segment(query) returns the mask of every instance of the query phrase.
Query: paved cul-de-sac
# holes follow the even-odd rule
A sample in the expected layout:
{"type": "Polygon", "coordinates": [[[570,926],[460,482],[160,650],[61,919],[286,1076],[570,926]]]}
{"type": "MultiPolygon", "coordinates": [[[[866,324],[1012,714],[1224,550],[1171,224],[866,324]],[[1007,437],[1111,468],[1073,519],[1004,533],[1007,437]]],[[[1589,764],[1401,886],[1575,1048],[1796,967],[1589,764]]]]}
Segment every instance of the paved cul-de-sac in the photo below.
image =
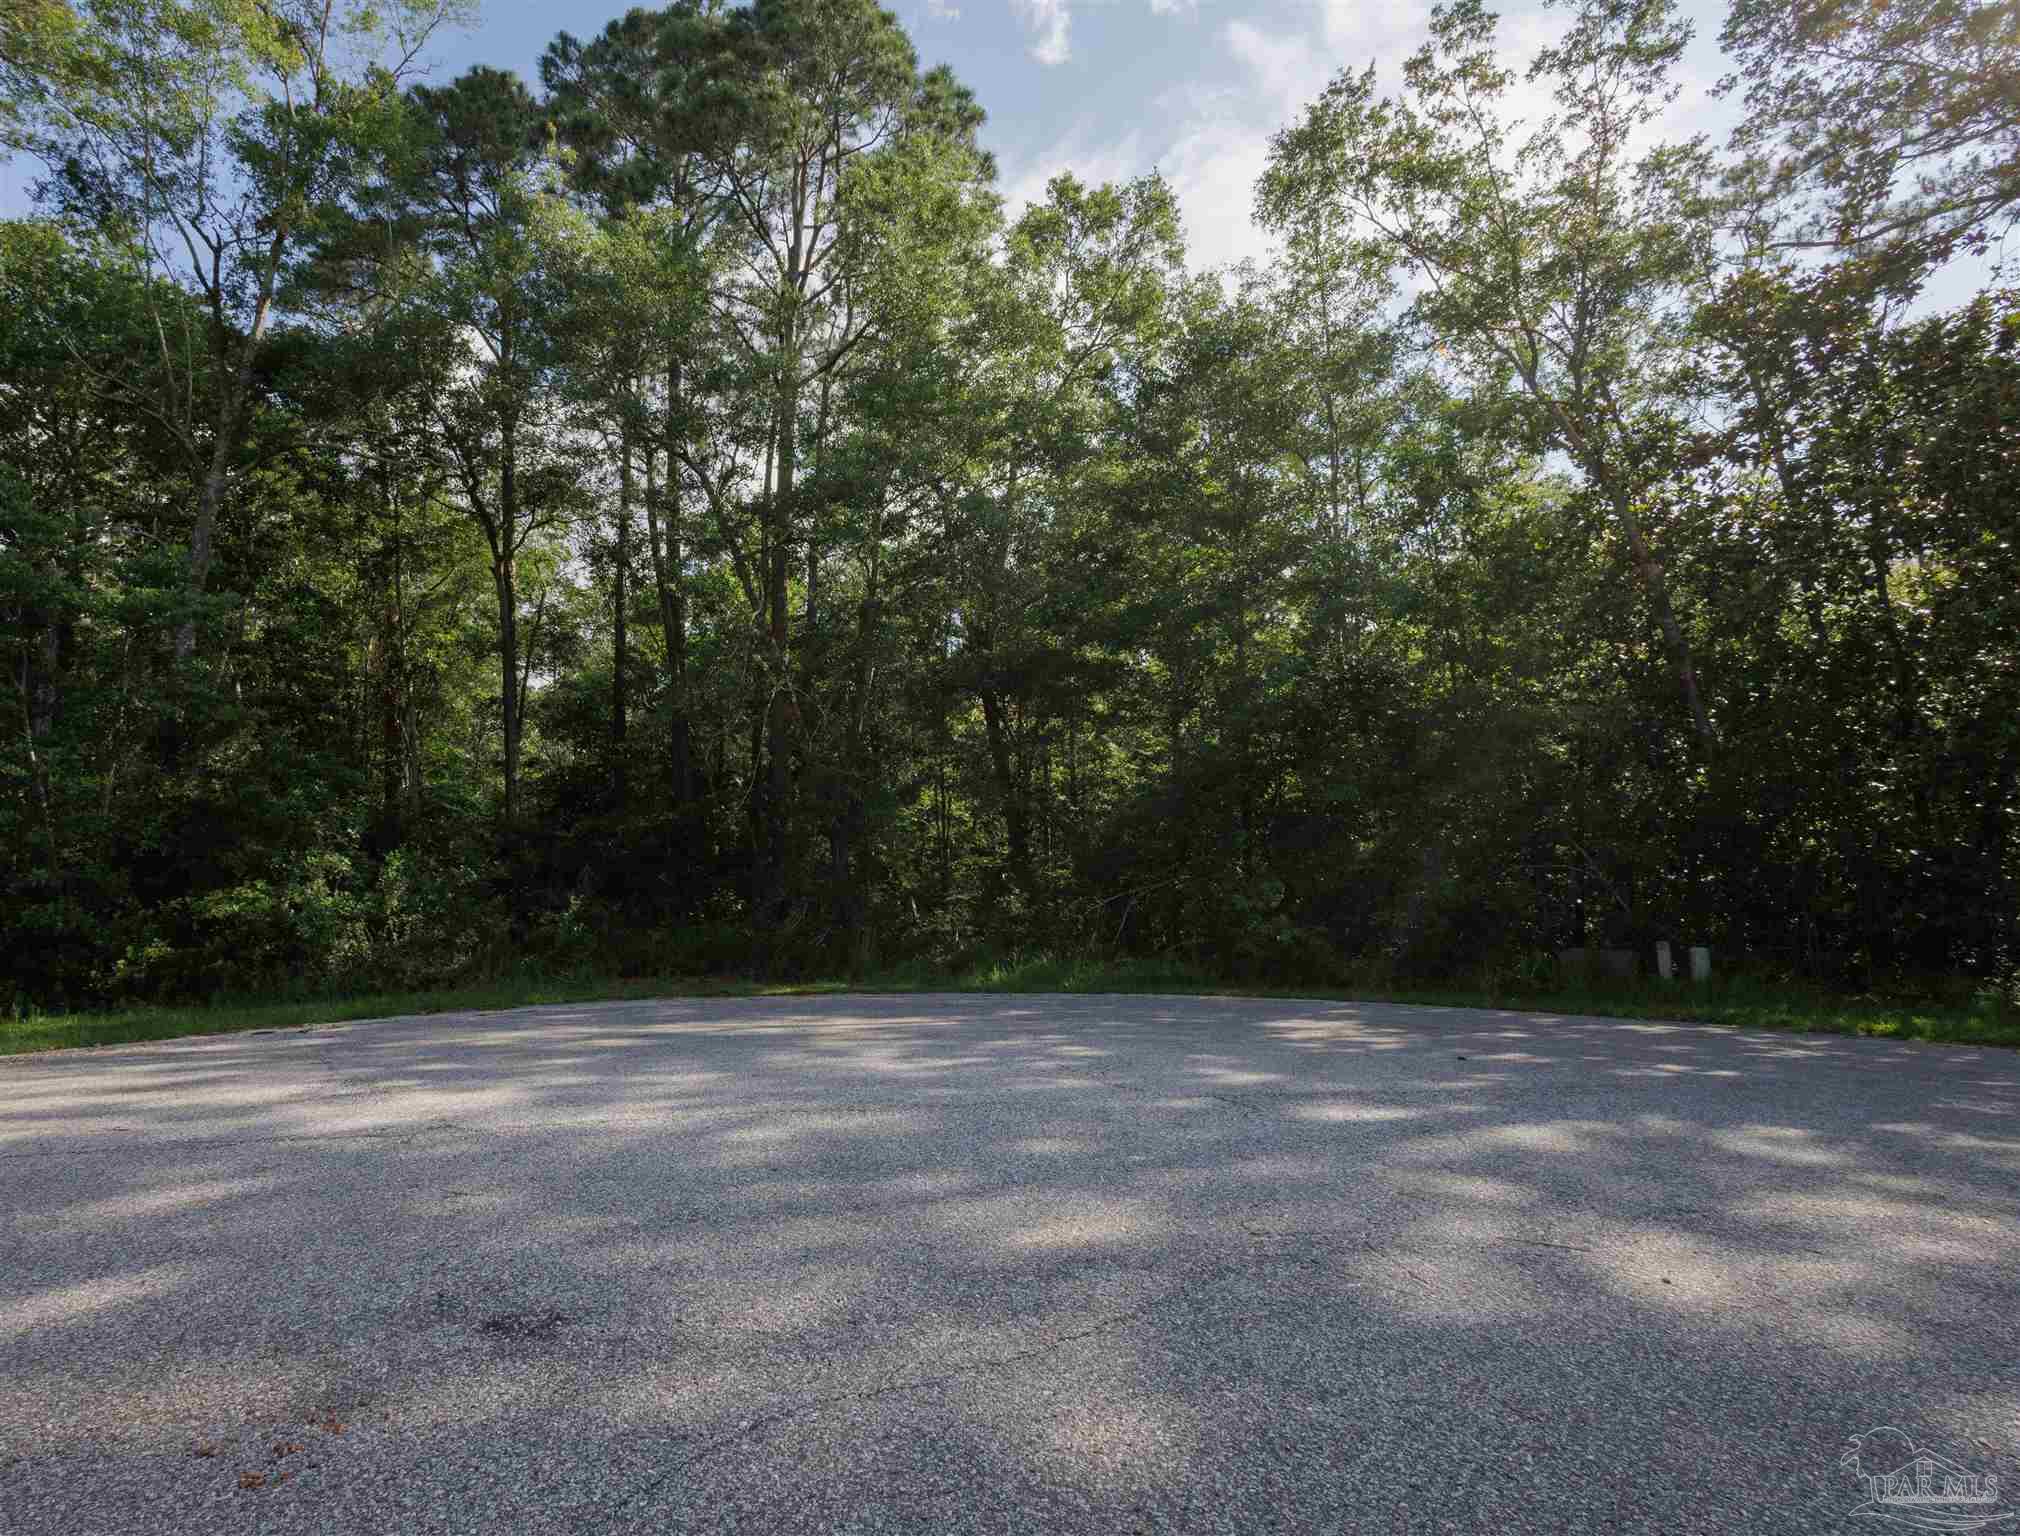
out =
{"type": "Polygon", "coordinates": [[[1328,1002],[1158,997],[865,996],[676,999],[393,1020],[0,1061],[0,1534],[268,1532],[1073,1532],[1831,1532],[2020,1527],[2020,1061],[2012,1052],[1565,1017],[1328,1002]]]}

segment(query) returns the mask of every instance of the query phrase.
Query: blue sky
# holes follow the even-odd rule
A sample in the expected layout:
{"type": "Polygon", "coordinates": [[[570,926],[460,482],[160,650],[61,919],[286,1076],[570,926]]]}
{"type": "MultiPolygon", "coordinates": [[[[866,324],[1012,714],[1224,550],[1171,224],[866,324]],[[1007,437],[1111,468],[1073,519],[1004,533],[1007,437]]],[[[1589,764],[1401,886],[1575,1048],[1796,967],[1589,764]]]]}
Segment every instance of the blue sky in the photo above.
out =
{"type": "MultiPolygon", "coordinates": [[[[989,116],[984,142],[998,157],[1003,188],[1013,210],[1062,168],[1095,183],[1159,169],[1172,181],[1185,213],[1193,263],[1202,267],[1264,252],[1247,213],[1271,134],[1286,124],[1340,69],[1375,62],[1388,80],[1423,38],[1430,0],[908,0],[898,0],[894,7],[926,65],[945,63],[974,91],[989,116]]],[[[530,0],[488,0],[474,31],[443,39],[435,52],[450,73],[479,60],[532,75],[541,50],[560,28],[588,37],[626,7],[601,0],[560,8],[530,0]]],[[[1723,8],[1695,0],[1683,8],[1699,31],[1688,86],[1673,117],[1683,134],[1726,123],[1731,113],[1708,96],[1720,68],[1715,39],[1723,8]]],[[[1503,34],[1522,61],[1553,27],[1554,14],[1527,0],[1503,7],[1503,34]]]]}
{"type": "MultiPolygon", "coordinates": [[[[1421,43],[1430,13],[1430,0],[983,0],[898,0],[895,8],[926,65],[946,63],[973,89],[989,115],[983,141],[995,152],[1012,212],[1062,169],[1095,183],[1159,169],[1173,183],[1185,215],[1192,263],[1205,267],[1267,252],[1249,219],[1250,196],[1272,133],[1293,119],[1339,70],[1375,63],[1384,82],[1397,82],[1401,62],[1421,43]]],[[[586,0],[563,8],[531,0],[483,0],[475,26],[439,37],[431,51],[437,78],[481,62],[515,69],[533,80],[539,55],[561,28],[587,38],[626,8],[622,0],[586,0]]],[[[1725,68],[1715,42],[1724,11],[1720,0],[1685,0],[1681,10],[1697,29],[1678,100],[1662,127],[1665,137],[1707,132],[1721,139],[1735,116],[1731,103],[1714,99],[1711,87],[1725,68]]],[[[1562,23],[1536,0],[1503,6],[1502,37],[1518,66],[1562,23]]],[[[0,165],[0,215],[26,211],[32,165],[0,165]]],[[[1976,286],[1973,273],[1949,273],[1928,298],[1955,303],[1976,286]]]]}
{"type": "MultiPolygon", "coordinates": [[[[894,7],[926,65],[946,63],[974,90],[990,117],[983,138],[996,155],[1012,210],[1062,168],[1095,182],[1160,169],[1173,183],[1184,209],[1194,265],[1211,265],[1264,251],[1247,218],[1251,193],[1272,133],[1287,123],[1341,69],[1376,62],[1387,79],[1421,40],[1431,10],[1427,0],[1074,0],[899,0],[894,7]]],[[[587,37],[626,7],[601,0],[560,8],[530,0],[488,0],[474,31],[443,39],[434,52],[450,73],[479,60],[532,74],[541,49],[562,28],[587,37]]],[[[1715,43],[1722,8],[1697,0],[1683,9],[1698,25],[1690,85],[1676,115],[1679,131],[1695,131],[1730,117],[1708,97],[1720,68],[1715,43]]],[[[1503,33],[1522,59],[1550,28],[1552,16],[1532,1],[1504,7],[1503,33]]]]}

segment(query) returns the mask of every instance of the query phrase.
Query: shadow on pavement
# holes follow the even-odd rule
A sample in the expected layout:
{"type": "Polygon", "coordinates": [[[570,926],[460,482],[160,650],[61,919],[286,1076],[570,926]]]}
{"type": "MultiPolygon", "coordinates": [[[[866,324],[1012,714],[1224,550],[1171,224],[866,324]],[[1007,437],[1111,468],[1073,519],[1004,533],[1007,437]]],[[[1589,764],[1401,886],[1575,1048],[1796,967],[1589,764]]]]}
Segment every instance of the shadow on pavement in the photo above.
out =
{"type": "Polygon", "coordinates": [[[93,1530],[1823,1530],[1867,1528],[1847,1438],[1882,1425],[2020,1493],[2020,1382],[2011,1341],[2020,1235],[2020,1056],[1972,1049],[1746,1034],[1693,1026],[1346,1004],[1175,998],[913,997],[639,1002],[391,1021],[0,1063],[0,1169],[9,1190],[0,1271],[0,1531],[93,1530]]]}

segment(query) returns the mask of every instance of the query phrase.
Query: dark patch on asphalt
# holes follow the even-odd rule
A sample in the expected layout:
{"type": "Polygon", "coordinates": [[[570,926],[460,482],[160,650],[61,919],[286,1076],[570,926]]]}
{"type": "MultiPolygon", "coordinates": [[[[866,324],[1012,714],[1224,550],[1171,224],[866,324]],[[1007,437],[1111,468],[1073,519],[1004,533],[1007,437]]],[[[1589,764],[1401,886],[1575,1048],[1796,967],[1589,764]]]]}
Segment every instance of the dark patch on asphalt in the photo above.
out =
{"type": "Polygon", "coordinates": [[[572,1320],[560,1312],[551,1310],[544,1312],[504,1312],[487,1317],[478,1326],[480,1331],[493,1336],[513,1340],[537,1340],[550,1338],[572,1320]]]}
{"type": "MultiPolygon", "coordinates": [[[[476,1331],[495,1340],[520,1342],[549,1340],[575,1319],[556,1308],[490,1312],[475,1321],[476,1331]]],[[[472,1307],[464,1299],[448,1291],[436,1291],[425,1305],[434,1322],[442,1324],[462,1324],[472,1320],[472,1307]]]]}

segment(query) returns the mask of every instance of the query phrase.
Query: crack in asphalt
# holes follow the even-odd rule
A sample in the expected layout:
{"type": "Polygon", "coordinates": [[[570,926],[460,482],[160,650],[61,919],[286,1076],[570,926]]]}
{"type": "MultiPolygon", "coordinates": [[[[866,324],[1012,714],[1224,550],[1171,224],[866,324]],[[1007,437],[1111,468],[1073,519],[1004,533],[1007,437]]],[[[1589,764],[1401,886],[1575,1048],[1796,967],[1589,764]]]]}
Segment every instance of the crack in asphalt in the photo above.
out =
{"type": "Polygon", "coordinates": [[[921,1391],[963,1377],[1023,1364],[1084,1340],[1113,1331],[1139,1319],[1186,1290],[1186,1285],[1176,1285],[1140,1304],[1086,1328],[1055,1336],[1043,1343],[998,1357],[970,1361],[942,1372],[866,1390],[825,1394],[751,1417],[736,1428],[701,1444],[688,1457],[638,1486],[612,1505],[613,1510],[623,1509],[651,1495],[682,1472],[707,1457],[768,1430],[834,1404],[872,1401],[921,1391]]]}
{"type": "MultiPolygon", "coordinates": [[[[825,1394],[750,1417],[734,1429],[701,1443],[683,1460],[629,1491],[611,1505],[613,1513],[638,1503],[705,1458],[825,1407],[841,1403],[866,1402],[918,1392],[967,1376],[1019,1366],[1057,1352],[1073,1344],[1117,1330],[1217,1279],[1219,1272],[1232,1267],[1224,1257],[1148,1299],[1088,1327],[1055,1336],[1042,1343],[998,1357],[973,1360],[935,1374],[865,1390],[825,1394]]],[[[1298,1232],[1285,1235],[1312,1241],[1319,1248],[1349,1246],[1392,1265],[1427,1289],[1436,1289],[1435,1283],[1378,1249],[1370,1238],[1345,1245],[1327,1239],[1332,1235],[1298,1232]]],[[[1249,1259],[1268,1258],[1251,1252],[1249,1259]]]]}

